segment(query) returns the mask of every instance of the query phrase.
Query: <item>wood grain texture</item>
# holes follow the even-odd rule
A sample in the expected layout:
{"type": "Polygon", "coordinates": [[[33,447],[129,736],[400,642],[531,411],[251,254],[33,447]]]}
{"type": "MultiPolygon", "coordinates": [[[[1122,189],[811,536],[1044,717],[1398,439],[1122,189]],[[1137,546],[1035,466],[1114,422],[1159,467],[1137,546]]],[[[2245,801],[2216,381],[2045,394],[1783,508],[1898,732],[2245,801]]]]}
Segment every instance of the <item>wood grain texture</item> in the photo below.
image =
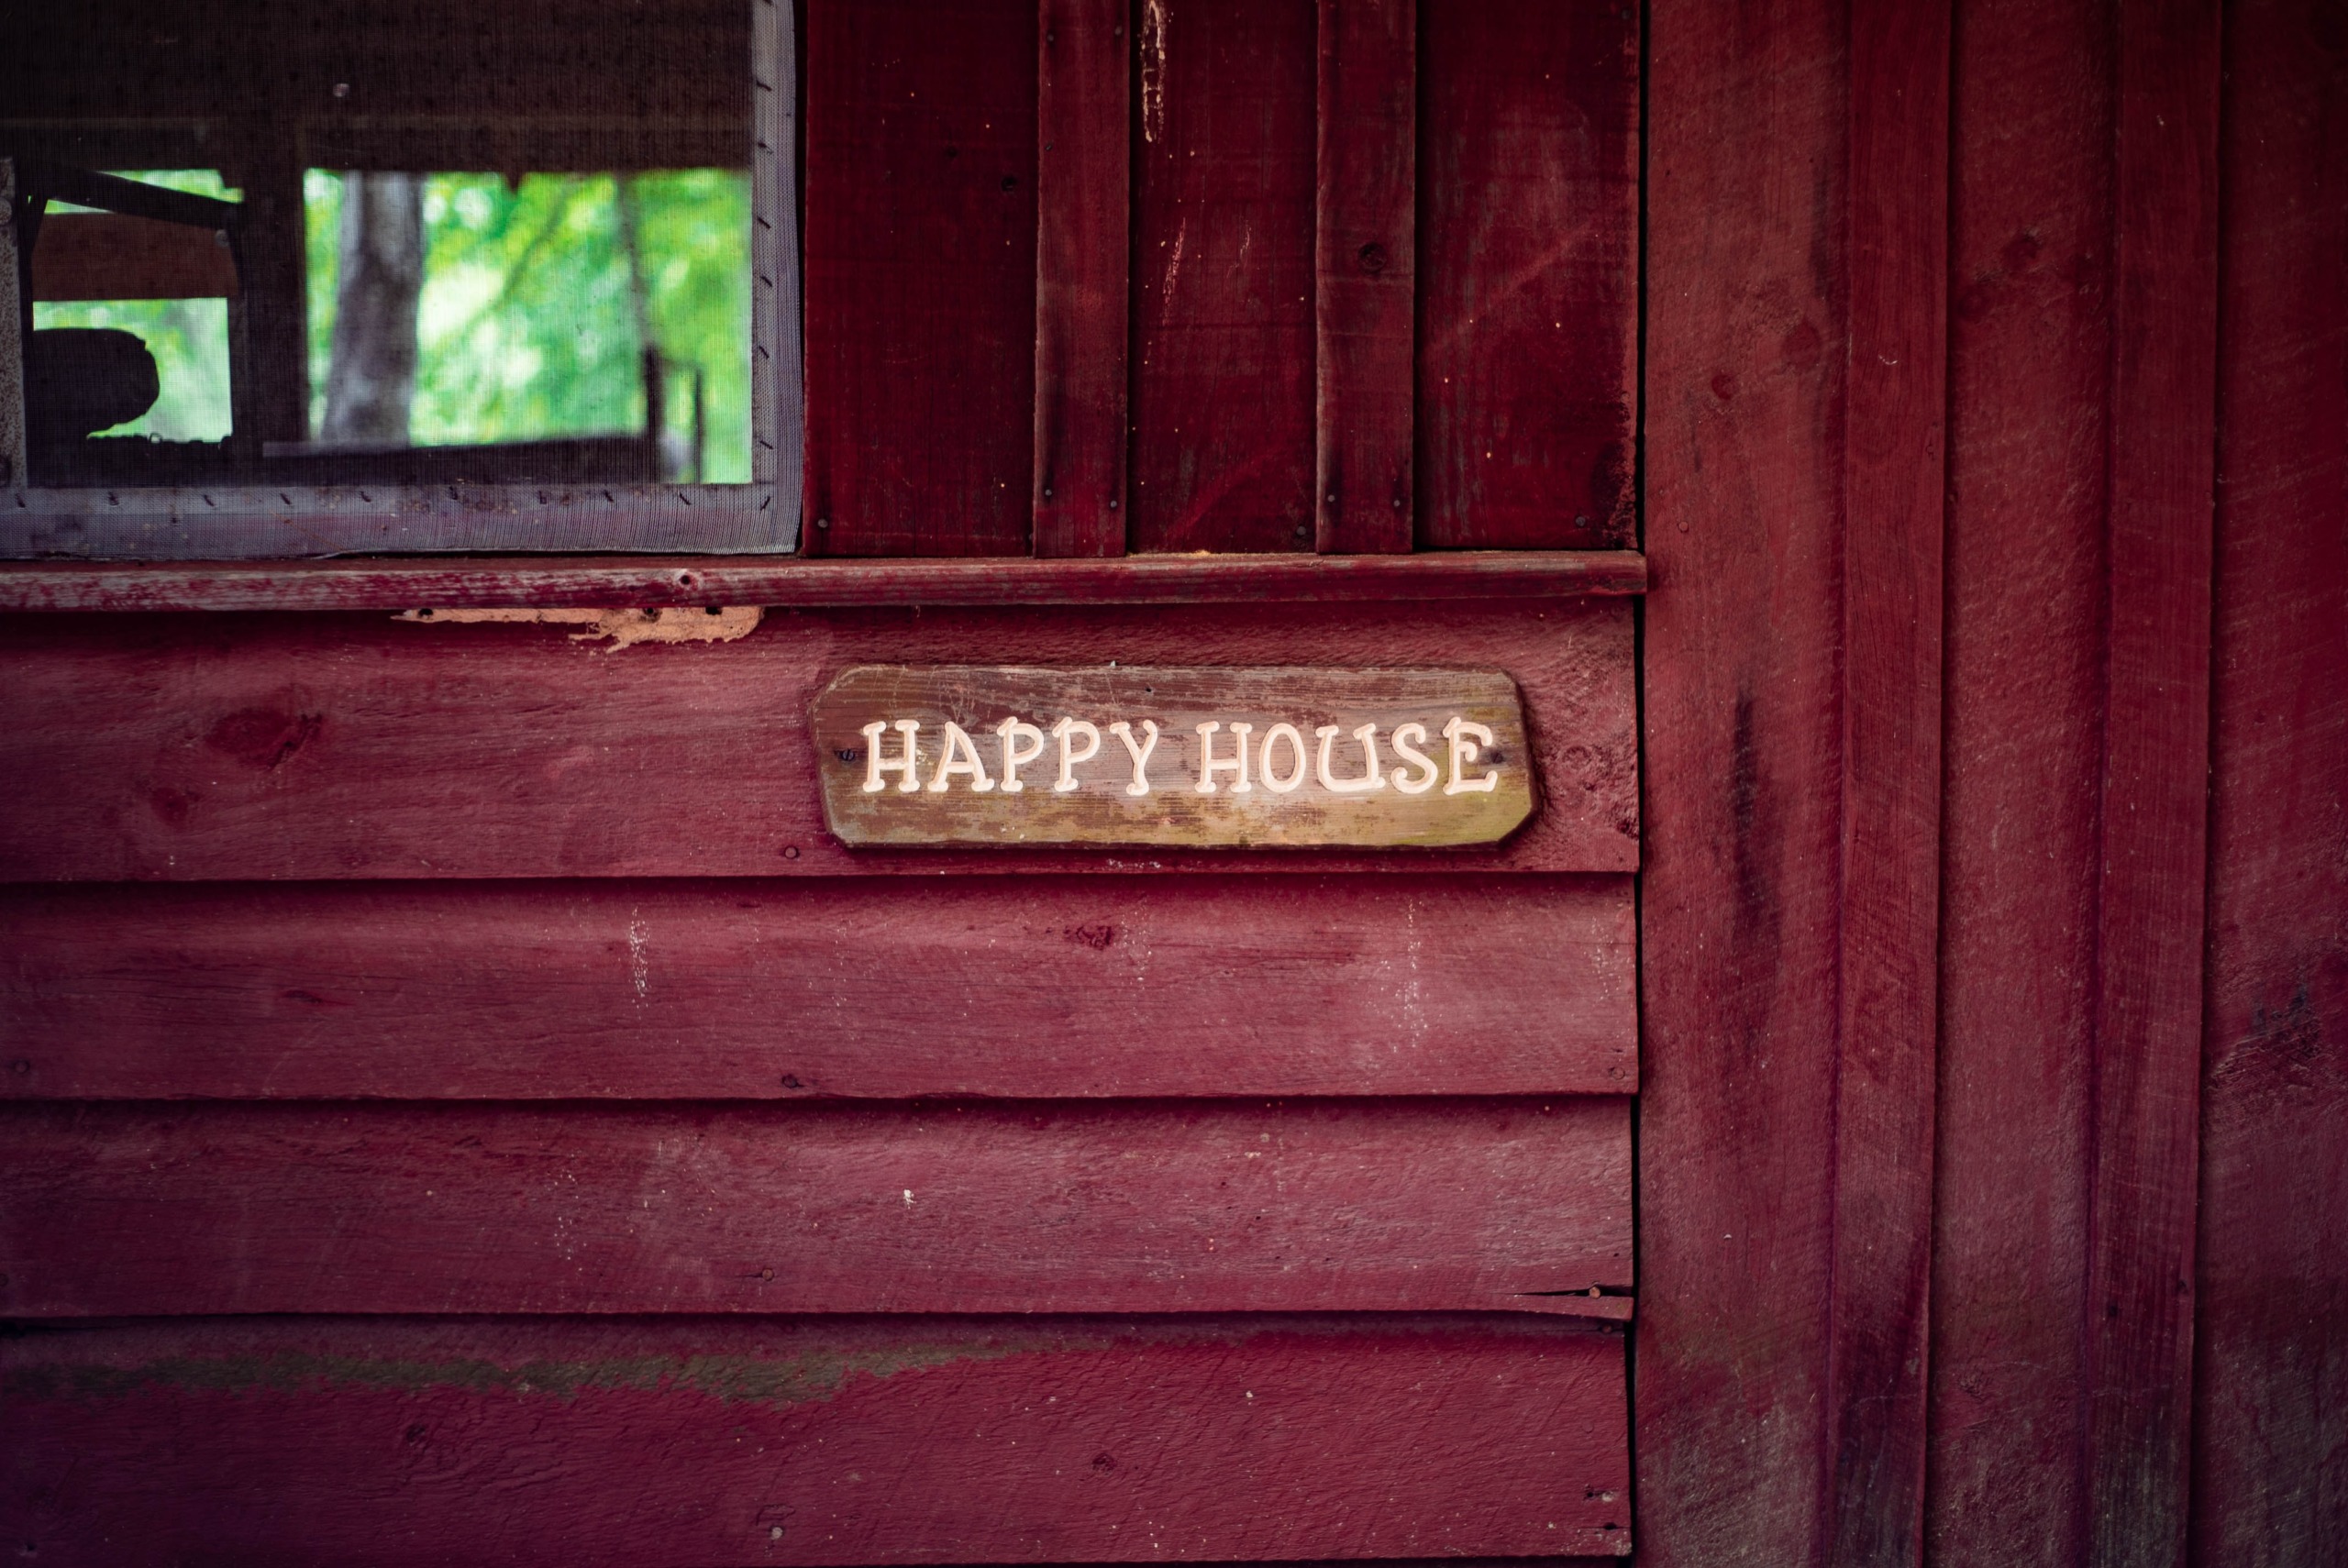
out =
{"type": "Polygon", "coordinates": [[[1416,0],[1319,0],[1315,240],[1316,428],[1315,433],[1316,548],[1323,553],[1408,553],[1413,543],[1413,356],[1416,261],[1416,0]]]}
{"type": "Polygon", "coordinates": [[[1636,384],[1639,10],[1607,0],[1485,0],[1427,6],[1422,21],[1417,172],[1422,214],[1416,329],[1418,545],[1434,548],[1611,546],[1635,536],[1634,453],[1636,384]]]}
{"type": "Polygon", "coordinates": [[[1037,61],[1036,0],[916,0],[882,6],[853,0],[806,3],[805,199],[806,454],[803,551],[811,555],[1024,555],[1029,550],[1036,351],[1037,61]]]}
{"type": "Polygon", "coordinates": [[[1628,1547],[1628,1467],[1620,1331],[1487,1315],[1462,1319],[903,1321],[217,1322],[38,1334],[0,1342],[0,1385],[12,1411],[0,1451],[0,1526],[50,1564],[163,1564],[200,1558],[377,1564],[495,1561],[555,1568],[604,1560],[678,1568],[741,1563],[1024,1562],[1609,1552],[1628,1547]]]}
{"type": "Polygon", "coordinates": [[[1127,280],[1132,50],[1125,32],[1128,0],[1039,0],[1038,204],[1033,548],[1041,557],[1115,557],[1124,551],[1127,434],[1127,280]]]}
{"type": "Polygon", "coordinates": [[[2070,1568],[2085,1560],[2084,1337],[2101,754],[2111,311],[2112,13],[2101,1],[1992,0],[1967,7],[1957,33],[1952,208],[1944,898],[1927,1561],[1951,1568],[2070,1568]]]}
{"type": "Polygon", "coordinates": [[[793,560],[768,557],[697,558],[605,557],[551,561],[492,558],[462,561],[336,560],[292,566],[241,562],[180,565],[27,563],[0,565],[0,610],[60,612],[318,610],[701,604],[792,607],[1091,603],[1326,602],[1637,594],[1645,591],[1645,560],[1633,551],[1489,551],[1415,557],[1191,556],[1116,561],[793,560]]]}
{"type": "Polygon", "coordinates": [[[105,213],[58,213],[43,218],[33,257],[33,297],[38,301],[133,300],[234,297],[238,290],[235,265],[225,240],[218,234],[195,227],[105,213]]]}
{"type": "Polygon", "coordinates": [[[2219,491],[2208,1015],[2202,1102],[2190,1561],[2259,1568],[2298,1568],[2348,1558],[2348,297],[2338,259],[2348,250],[2348,43],[2337,8],[2301,0],[2270,0],[2229,10],[2224,117],[2219,491]]]}
{"type": "Polygon", "coordinates": [[[852,847],[982,845],[1020,851],[1063,844],[1269,849],[1305,847],[1454,847],[1496,845],[1523,825],[1539,801],[1519,693],[1504,673],[1460,670],[1171,668],[1121,664],[1085,669],[860,665],[842,672],[815,697],[809,723],[828,830],[852,847]]]}
{"type": "Polygon", "coordinates": [[[179,1098],[573,1099],[1628,1093],[1635,1089],[1635,919],[1628,878],[956,878],[947,882],[372,884],[0,889],[1,1097],[64,1099],[179,1098]]]}
{"type": "Polygon", "coordinates": [[[1133,223],[1131,547],[1137,551],[1311,551],[1312,539],[1315,0],[1146,0],[1136,8],[1138,77],[1133,223]]]}
{"type": "Polygon", "coordinates": [[[1833,1117],[1842,818],[1840,610],[1844,323],[1847,40],[1840,6],[1791,0],[1730,12],[1693,0],[1659,0],[1648,9],[1648,298],[1645,424],[1647,549],[1661,583],[1644,620],[1645,766],[1653,778],[1642,901],[1641,1292],[1636,1410],[1642,1559],[1672,1568],[1818,1562],[1830,1547],[1833,1468],[1824,1445],[1834,1224],[1833,1117]]]}
{"type": "Polygon", "coordinates": [[[447,1105],[13,1106],[0,1111],[2,1312],[28,1318],[257,1312],[1058,1311],[1623,1309],[1589,1292],[1631,1282],[1629,1102],[1618,1098],[1475,1101],[1031,1102],[681,1108],[447,1105]]]}
{"type": "Polygon", "coordinates": [[[0,654],[12,672],[0,699],[0,767],[23,784],[0,826],[0,875],[11,879],[272,879],[367,877],[778,875],[1216,868],[1629,870],[1637,865],[1636,762],[1628,606],[1611,601],[1436,607],[873,612],[774,613],[740,642],[594,654],[555,625],[431,625],[354,617],[19,618],[0,626],[0,654]],[[990,851],[849,852],[824,831],[805,716],[814,693],[843,668],[881,661],[1062,665],[1196,662],[1207,653],[1234,666],[1472,667],[1504,671],[1523,692],[1546,808],[1499,850],[1386,852],[1041,852],[1008,860],[990,851]]]}
{"type": "Polygon", "coordinates": [[[1951,9],[1948,0],[1859,0],[1849,10],[1847,382],[1843,452],[1841,968],[1834,1110],[1834,1225],[1826,1447],[1833,1466],[1831,1562],[1874,1568],[1922,1562],[1940,911],[1947,191],[1951,9]]]}
{"type": "Polygon", "coordinates": [[[2219,6],[2206,0],[2121,0],[2117,24],[2114,285],[2104,742],[2089,1242],[2087,1286],[2088,1562],[2109,1565],[2184,1561],[2190,1448],[2194,1264],[2205,938],[2217,316],[2219,6]]]}

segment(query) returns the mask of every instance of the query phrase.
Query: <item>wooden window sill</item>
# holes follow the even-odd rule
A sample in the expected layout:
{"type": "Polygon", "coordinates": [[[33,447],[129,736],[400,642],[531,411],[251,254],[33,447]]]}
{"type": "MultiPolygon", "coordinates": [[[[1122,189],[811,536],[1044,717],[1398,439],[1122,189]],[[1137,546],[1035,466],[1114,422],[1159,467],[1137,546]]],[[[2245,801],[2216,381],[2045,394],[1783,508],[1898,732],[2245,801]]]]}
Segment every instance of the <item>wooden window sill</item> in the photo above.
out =
{"type": "Polygon", "coordinates": [[[383,558],[313,562],[127,563],[28,562],[0,566],[0,612],[316,612],[462,608],[657,607],[663,605],[756,605],[772,608],[1368,602],[1398,600],[1512,599],[1640,594],[1646,590],[1646,559],[1634,551],[1481,551],[1401,555],[1167,555],[1091,560],[1018,558],[825,559],[765,557],[383,558]]]}

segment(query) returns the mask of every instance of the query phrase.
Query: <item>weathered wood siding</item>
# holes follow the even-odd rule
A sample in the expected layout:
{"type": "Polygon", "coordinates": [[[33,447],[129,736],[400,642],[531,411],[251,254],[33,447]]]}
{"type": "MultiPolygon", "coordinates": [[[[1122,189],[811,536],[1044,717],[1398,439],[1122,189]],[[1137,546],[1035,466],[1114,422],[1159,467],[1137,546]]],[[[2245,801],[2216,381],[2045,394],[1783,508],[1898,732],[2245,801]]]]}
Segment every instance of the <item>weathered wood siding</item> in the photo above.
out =
{"type": "Polygon", "coordinates": [[[2337,8],[2308,5],[1812,6],[1657,7],[1650,16],[1645,540],[1656,582],[1643,625],[1646,783],[1638,1390],[1641,1554],[1659,1562],[2324,1563],[2337,1558],[2348,1515],[2338,1457],[2348,1375],[2338,1290],[2342,892],[2337,875],[2348,773],[2338,701],[2343,617],[2340,237],[2348,218],[2340,117],[2348,72],[2337,8]]]}
{"type": "Polygon", "coordinates": [[[1596,2],[816,0],[803,6],[809,554],[897,560],[11,569],[0,635],[0,1537],[43,1562],[995,1562],[1639,1556],[1651,1563],[2333,1568],[2348,1529],[2348,27],[2323,0],[1596,2]],[[822,829],[806,703],[848,665],[1105,663],[1499,670],[1522,692],[1543,810],[1497,850],[847,850],[822,829]],[[602,653],[556,626],[393,624],[424,606],[764,608],[739,641],[602,653]]]}

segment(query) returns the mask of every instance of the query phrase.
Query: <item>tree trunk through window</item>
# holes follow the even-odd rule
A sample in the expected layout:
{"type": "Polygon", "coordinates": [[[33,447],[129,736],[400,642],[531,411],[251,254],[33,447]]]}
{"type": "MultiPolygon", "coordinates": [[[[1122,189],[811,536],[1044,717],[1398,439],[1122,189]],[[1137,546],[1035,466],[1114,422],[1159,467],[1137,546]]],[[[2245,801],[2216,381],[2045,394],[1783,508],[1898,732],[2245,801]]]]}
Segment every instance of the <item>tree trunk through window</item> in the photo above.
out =
{"type": "Polygon", "coordinates": [[[417,313],[424,263],[422,177],[411,173],[349,173],[345,176],[337,306],[321,435],[322,439],[404,443],[409,437],[410,414],[417,360],[417,313]]]}

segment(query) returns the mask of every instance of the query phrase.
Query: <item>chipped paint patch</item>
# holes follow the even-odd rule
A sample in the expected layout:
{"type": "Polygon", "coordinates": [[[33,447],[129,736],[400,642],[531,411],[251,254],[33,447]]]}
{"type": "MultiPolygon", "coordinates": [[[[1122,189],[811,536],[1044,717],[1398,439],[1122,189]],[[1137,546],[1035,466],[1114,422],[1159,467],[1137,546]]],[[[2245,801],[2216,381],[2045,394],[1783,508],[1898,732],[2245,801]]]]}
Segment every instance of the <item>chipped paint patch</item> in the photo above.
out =
{"type": "Polygon", "coordinates": [[[1154,145],[1165,134],[1165,87],[1167,14],[1167,0],[1146,0],[1140,40],[1141,120],[1146,143],[1154,145]]]}
{"type": "Polygon", "coordinates": [[[632,911],[627,931],[631,979],[637,1001],[640,1006],[648,1000],[649,972],[648,948],[648,928],[637,911],[632,911]]]}
{"type": "Polygon", "coordinates": [[[696,608],[670,606],[655,609],[610,609],[581,608],[417,609],[402,613],[394,619],[413,624],[532,624],[581,625],[587,628],[572,635],[573,641],[611,639],[610,653],[640,643],[732,642],[747,635],[762,622],[763,608],[753,606],[696,608]]]}

